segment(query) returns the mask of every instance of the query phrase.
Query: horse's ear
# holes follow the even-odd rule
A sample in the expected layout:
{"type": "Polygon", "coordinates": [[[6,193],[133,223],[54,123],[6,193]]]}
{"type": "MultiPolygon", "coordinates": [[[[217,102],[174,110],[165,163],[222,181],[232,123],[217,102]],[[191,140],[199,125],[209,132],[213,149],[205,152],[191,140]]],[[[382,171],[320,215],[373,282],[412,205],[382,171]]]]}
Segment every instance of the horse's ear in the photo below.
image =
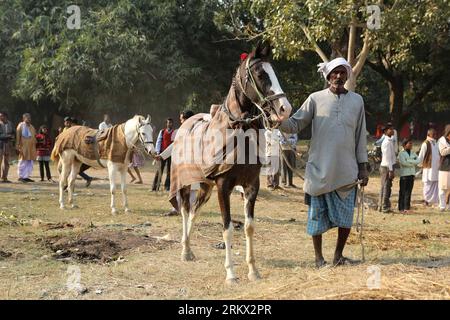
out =
{"type": "Polygon", "coordinates": [[[271,58],[272,50],[270,44],[266,41],[261,41],[261,39],[258,43],[256,48],[254,52],[254,57],[260,59],[264,60],[268,60],[271,58]]]}
{"type": "Polygon", "coordinates": [[[146,123],[151,123],[151,116],[148,114],[147,116],[146,123]]]}

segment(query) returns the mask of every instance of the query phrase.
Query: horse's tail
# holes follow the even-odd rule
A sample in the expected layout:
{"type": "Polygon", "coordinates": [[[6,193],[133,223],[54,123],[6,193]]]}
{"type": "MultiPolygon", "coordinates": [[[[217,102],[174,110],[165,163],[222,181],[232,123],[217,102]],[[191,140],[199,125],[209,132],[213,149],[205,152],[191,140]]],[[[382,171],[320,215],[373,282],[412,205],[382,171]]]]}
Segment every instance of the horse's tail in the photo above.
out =
{"type": "Polygon", "coordinates": [[[59,161],[60,156],[59,152],[59,148],[56,147],[56,144],[52,151],[51,156],[51,160],[56,162],[59,161]]]}

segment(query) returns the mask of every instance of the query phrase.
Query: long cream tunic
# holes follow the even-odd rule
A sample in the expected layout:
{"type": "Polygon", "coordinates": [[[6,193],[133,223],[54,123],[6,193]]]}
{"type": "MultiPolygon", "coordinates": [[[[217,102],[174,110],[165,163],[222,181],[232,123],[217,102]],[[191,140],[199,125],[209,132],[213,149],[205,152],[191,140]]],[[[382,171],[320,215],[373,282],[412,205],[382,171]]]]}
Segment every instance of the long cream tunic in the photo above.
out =
{"type": "Polygon", "coordinates": [[[364,104],[362,97],[358,94],[350,91],[345,94],[337,95],[332,93],[328,88],[310,95],[297,112],[291,117],[283,122],[280,127],[281,131],[289,133],[297,133],[312,123],[312,135],[308,161],[306,166],[305,179],[303,187],[305,192],[311,195],[316,196],[336,190],[356,181],[358,174],[358,163],[364,163],[368,161],[366,127],[364,104]]]}

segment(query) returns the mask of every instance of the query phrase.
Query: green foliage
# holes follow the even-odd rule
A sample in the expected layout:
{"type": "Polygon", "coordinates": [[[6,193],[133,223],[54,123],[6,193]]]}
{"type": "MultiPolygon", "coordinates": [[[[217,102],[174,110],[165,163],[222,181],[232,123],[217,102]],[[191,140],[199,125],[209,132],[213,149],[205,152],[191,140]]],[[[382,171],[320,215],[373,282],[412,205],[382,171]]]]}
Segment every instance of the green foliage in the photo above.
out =
{"type": "Polygon", "coordinates": [[[51,101],[59,106],[61,111],[117,111],[130,114],[132,110],[153,111],[166,114],[182,106],[193,92],[197,92],[199,99],[221,99],[230,83],[233,70],[239,55],[241,43],[218,43],[224,33],[218,31],[213,21],[216,5],[215,1],[185,0],[153,0],[77,1],[81,11],[81,29],[70,30],[66,25],[67,14],[66,9],[73,2],[52,0],[42,1],[17,0],[0,2],[1,56],[1,81],[8,81],[9,91],[19,99],[37,102],[51,101]]]}
{"type": "MultiPolygon", "coordinates": [[[[366,1],[354,0],[333,1],[305,0],[292,1],[284,0],[80,0],[75,3],[81,8],[81,30],[70,30],[65,23],[69,15],[65,9],[74,2],[67,0],[0,0],[0,99],[4,106],[20,105],[24,108],[34,105],[38,111],[85,114],[111,112],[121,119],[133,113],[151,113],[154,119],[162,118],[187,108],[197,111],[208,111],[211,103],[220,103],[226,94],[241,52],[248,51],[255,40],[262,37],[269,40],[274,47],[275,67],[282,86],[294,107],[299,107],[310,93],[324,87],[323,79],[315,72],[321,59],[317,53],[319,47],[327,56],[346,55],[349,35],[349,26],[352,21],[358,25],[355,46],[356,53],[363,47],[367,18],[366,1]]],[[[405,86],[405,105],[409,104],[424,87],[427,79],[433,79],[437,73],[443,73],[450,58],[448,17],[450,17],[449,0],[383,1],[381,29],[367,32],[367,39],[372,49],[368,59],[392,74],[401,75],[405,86]]],[[[371,69],[364,68],[357,82],[359,92],[364,96],[369,112],[387,108],[389,92],[381,77],[371,69]]],[[[421,100],[430,110],[448,110],[449,82],[442,76],[421,100]]]]}

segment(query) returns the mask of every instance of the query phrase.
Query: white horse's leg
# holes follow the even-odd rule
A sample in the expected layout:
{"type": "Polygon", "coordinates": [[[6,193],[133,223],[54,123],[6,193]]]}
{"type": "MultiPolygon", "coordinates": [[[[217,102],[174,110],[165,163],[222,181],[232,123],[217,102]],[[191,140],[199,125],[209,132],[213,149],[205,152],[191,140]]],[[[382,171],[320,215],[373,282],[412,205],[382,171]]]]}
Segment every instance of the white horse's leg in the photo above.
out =
{"type": "Polygon", "coordinates": [[[183,218],[184,225],[185,223],[186,225],[186,232],[185,230],[186,236],[184,250],[184,257],[186,261],[190,261],[195,259],[195,257],[190,247],[190,239],[192,235],[193,227],[195,220],[197,216],[196,212],[198,208],[194,206],[194,201],[195,203],[197,191],[193,190],[190,191],[189,200],[189,205],[190,203],[189,210],[189,214],[186,220],[184,215],[183,218]]]}
{"type": "Polygon", "coordinates": [[[70,161],[69,157],[70,157],[66,152],[62,152],[60,156],[59,166],[61,166],[61,172],[59,180],[59,199],[60,209],[64,209],[65,208],[64,203],[64,188],[67,184],[67,179],[70,172],[69,170],[70,168],[70,161]]]}
{"type": "Polygon", "coordinates": [[[69,206],[70,204],[72,208],[77,208],[77,207],[74,203],[74,198],[73,193],[74,195],[74,189],[76,178],[80,170],[81,164],[81,162],[80,162],[75,159],[73,159],[71,167],[71,170],[68,181],[68,200],[69,206]]]}
{"type": "Polygon", "coordinates": [[[261,278],[255,265],[255,256],[253,244],[253,235],[255,231],[253,216],[249,216],[249,206],[251,206],[247,198],[245,201],[245,227],[246,249],[246,259],[248,267],[248,279],[252,281],[257,280],[261,278]]]}
{"type": "Polygon", "coordinates": [[[130,211],[130,209],[128,207],[127,188],[126,180],[127,168],[126,166],[123,166],[120,171],[121,179],[121,183],[122,199],[125,212],[125,213],[129,213],[130,211]]]}
{"type": "Polygon", "coordinates": [[[249,190],[247,189],[244,195],[244,206],[245,224],[246,246],[246,261],[248,265],[249,271],[248,275],[248,279],[252,281],[260,279],[260,275],[256,268],[255,264],[254,249],[253,239],[254,231],[254,208],[256,197],[253,190],[249,190]]]}
{"type": "Polygon", "coordinates": [[[194,256],[190,248],[190,240],[188,232],[188,225],[189,213],[187,209],[183,206],[181,208],[181,212],[183,220],[183,233],[181,243],[182,241],[182,260],[185,261],[190,261],[194,259],[194,256]]]}
{"type": "Polygon", "coordinates": [[[117,209],[115,207],[115,202],[116,182],[116,168],[114,164],[110,161],[108,161],[108,172],[110,183],[111,203],[111,210],[112,214],[116,214],[117,213],[117,209]]]}
{"type": "Polygon", "coordinates": [[[183,189],[179,191],[180,199],[179,204],[183,220],[183,233],[181,243],[182,241],[182,261],[191,261],[195,259],[195,257],[190,247],[190,237],[192,233],[192,227],[193,221],[195,217],[195,213],[191,212],[194,210],[193,205],[191,193],[193,192],[188,189],[183,189]]]}
{"type": "Polygon", "coordinates": [[[225,264],[224,264],[226,271],[226,281],[225,279],[226,284],[231,285],[237,283],[237,277],[234,270],[234,265],[232,257],[232,253],[231,248],[232,244],[232,236],[233,226],[231,222],[230,223],[228,227],[228,228],[223,231],[223,237],[225,245],[225,264]]]}

